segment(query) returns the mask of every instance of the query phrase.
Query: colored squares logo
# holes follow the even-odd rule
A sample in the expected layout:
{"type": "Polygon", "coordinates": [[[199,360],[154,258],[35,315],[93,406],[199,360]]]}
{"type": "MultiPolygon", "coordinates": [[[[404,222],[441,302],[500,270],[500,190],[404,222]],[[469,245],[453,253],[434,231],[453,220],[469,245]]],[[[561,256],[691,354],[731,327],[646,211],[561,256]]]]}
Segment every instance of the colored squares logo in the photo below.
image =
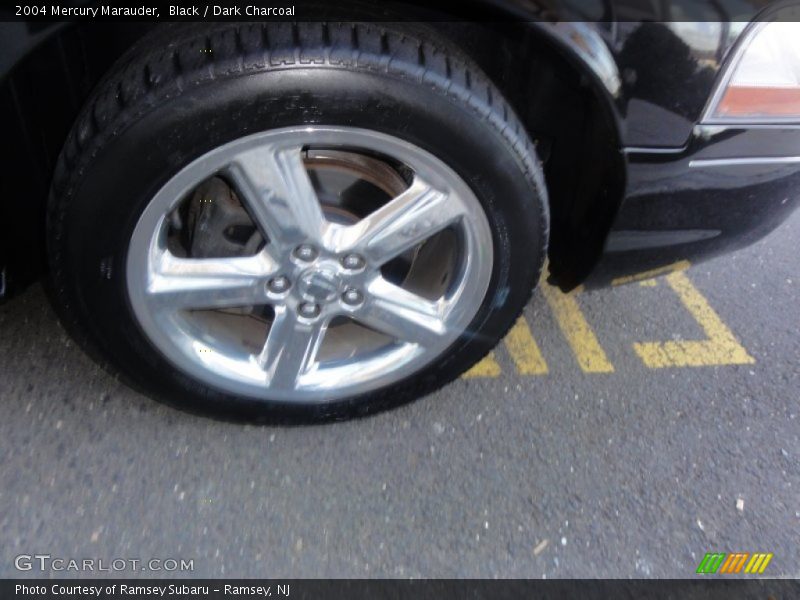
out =
{"type": "Polygon", "coordinates": [[[773,553],[706,553],[703,559],[697,568],[696,573],[701,574],[736,574],[740,573],[753,574],[762,574],[773,557],[773,553]]]}

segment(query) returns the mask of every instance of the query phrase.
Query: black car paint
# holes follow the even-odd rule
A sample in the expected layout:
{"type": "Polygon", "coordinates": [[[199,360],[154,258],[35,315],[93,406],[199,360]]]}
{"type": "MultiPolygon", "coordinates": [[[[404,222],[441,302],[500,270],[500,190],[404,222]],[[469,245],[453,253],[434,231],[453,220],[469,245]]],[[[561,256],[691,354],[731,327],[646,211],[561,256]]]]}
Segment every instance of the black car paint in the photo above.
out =
{"type": "MultiPolygon", "coordinates": [[[[614,62],[582,59],[588,66],[605,65],[606,71],[594,68],[596,83],[618,80],[620,86],[596,85],[615,118],[626,162],[626,187],[623,201],[610,230],[603,251],[584,283],[589,287],[600,287],[685,260],[696,262],[749,245],[775,229],[800,203],[800,117],[797,124],[703,126],[702,116],[732,49],[748,35],[748,21],[767,17],[776,2],[674,2],[658,4],[665,12],[636,16],[649,21],[633,22],[624,10],[627,2],[612,2],[620,10],[602,13],[598,1],[591,17],[613,16],[617,21],[594,24],[591,31],[602,38],[614,62]],[[699,21],[671,23],[683,8],[699,21]],[[715,32],[713,45],[700,34],[705,30],[715,32]]],[[[561,38],[575,40],[587,34],[581,24],[565,23],[568,33],[561,38]]],[[[551,276],[551,282],[566,287],[563,280],[551,276]]],[[[587,44],[563,48],[568,53],[587,44]]],[[[550,24],[536,23],[545,30],[555,28],[550,24]]]]}
{"type": "Polygon", "coordinates": [[[606,285],[617,278],[662,268],[683,260],[695,261],[712,257],[753,243],[779,226],[800,203],[800,127],[768,126],[735,127],[697,126],[688,145],[679,151],[661,153],[634,151],[628,153],[628,186],[625,200],[607,240],[603,258],[588,280],[589,287],[606,285]]]}
{"type": "MultiPolygon", "coordinates": [[[[600,260],[588,283],[601,286],[617,276],[687,258],[693,260],[753,241],[776,225],[795,203],[792,188],[797,183],[800,165],[786,162],[772,172],[767,181],[749,176],[723,177],[715,184],[713,174],[724,174],[731,169],[688,167],[693,158],[711,152],[720,157],[755,157],[771,155],[781,140],[781,156],[800,155],[790,128],[741,127],[711,134],[696,126],[726,59],[741,30],[730,22],[754,19],[767,3],[759,0],[674,0],[670,2],[638,3],[622,0],[483,0],[502,16],[526,20],[581,72],[613,122],[627,186],[603,256],[593,256],[580,269],[580,279],[600,260]],[[697,20],[674,25],[668,21],[682,17],[697,20]],[[687,231],[705,231],[700,240],[687,235],[687,231]],[[713,175],[701,184],[697,180],[707,171],[713,175]],[[652,4],[656,7],[646,12],[641,7],[652,4]]],[[[7,284],[4,289],[13,292],[39,274],[44,266],[42,223],[49,179],[59,144],[98,76],[148,27],[132,24],[109,35],[107,55],[86,60],[87,67],[77,74],[37,60],[37,49],[49,43],[57,46],[56,58],[72,51],[70,37],[53,34],[72,26],[60,24],[30,26],[22,33],[17,22],[14,36],[0,36],[0,48],[5,58],[0,67],[13,67],[4,77],[0,106],[7,122],[2,125],[12,143],[5,146],[3,160],[12,173],[4,173],[0,256],[7,256],[7,284]],[[64,79],[64,98],[37,97],[37,79],[55,72],[64,79]],[[45,124],[35,130],[16,116],[32,102],[45,124]],[[31,186],[13,185],[17,174],[27,174],[31,186]]],[[[578,282],[575,277],[556,277],[554,282],[569,288],[578,282]]]]}

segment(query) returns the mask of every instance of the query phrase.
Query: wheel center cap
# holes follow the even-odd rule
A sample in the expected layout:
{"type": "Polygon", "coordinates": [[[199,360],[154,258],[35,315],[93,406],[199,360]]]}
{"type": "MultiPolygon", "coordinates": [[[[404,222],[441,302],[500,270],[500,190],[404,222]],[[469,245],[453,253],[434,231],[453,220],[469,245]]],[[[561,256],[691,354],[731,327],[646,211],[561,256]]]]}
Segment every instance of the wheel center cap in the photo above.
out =
{"type": "Polygon", "coordinates": [[[299,290],[304,297],[315,302],[328,302],[337,296],[339,289],[339,277],[333,269],[318,269],[308,270],[301,275],[298,282],[299,290]]]}

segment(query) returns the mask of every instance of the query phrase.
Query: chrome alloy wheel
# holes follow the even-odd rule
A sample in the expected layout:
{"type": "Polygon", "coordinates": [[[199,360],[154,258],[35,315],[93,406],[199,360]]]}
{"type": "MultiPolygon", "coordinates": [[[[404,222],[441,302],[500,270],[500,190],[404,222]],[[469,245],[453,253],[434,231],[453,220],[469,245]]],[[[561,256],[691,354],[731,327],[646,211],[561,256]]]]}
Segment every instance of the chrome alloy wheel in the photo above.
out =
{"type": "Polygon", "coordinates": [[[384,387],[417,371],[437,358],[465,332],[485,299],[493,267],[492,235],[486,214],[471,189],[450,167],[428,152],[399,138],[368,130],[343,127],[300,127],[273,130],[241,138],[212,150],[178,172],[154,196],[137,222],[127,251],[127,293],[136,318],[149,340],[180,370],[222,391],[280,402],[329,402],[384,387]],[[230,242],[221,245],[203,203],[215,206],[230,242]]]}

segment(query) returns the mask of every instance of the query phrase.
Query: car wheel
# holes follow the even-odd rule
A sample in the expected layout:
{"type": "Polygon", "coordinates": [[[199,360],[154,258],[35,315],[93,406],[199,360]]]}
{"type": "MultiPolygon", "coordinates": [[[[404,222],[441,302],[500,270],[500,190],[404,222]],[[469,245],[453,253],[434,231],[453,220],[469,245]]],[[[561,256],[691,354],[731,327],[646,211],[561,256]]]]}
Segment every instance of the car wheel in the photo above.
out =
{"type": "Polygon", "coordinates": [[[547,203],[542,174],[531,143],[506,101],[474,64],[443,42],[398,26],[314,23],[167,27],[140,41],[101,82],[70,135],[56,169],[49,207],[48,234],[54,301],[64,324],[86,349],[133,384],[169,403],[207,414],[266,421],[314,421],[365,414],[419,397],[449,382],[486,354],[506,333],[523,308],[540,273],[547,241],[547,203]]]}

